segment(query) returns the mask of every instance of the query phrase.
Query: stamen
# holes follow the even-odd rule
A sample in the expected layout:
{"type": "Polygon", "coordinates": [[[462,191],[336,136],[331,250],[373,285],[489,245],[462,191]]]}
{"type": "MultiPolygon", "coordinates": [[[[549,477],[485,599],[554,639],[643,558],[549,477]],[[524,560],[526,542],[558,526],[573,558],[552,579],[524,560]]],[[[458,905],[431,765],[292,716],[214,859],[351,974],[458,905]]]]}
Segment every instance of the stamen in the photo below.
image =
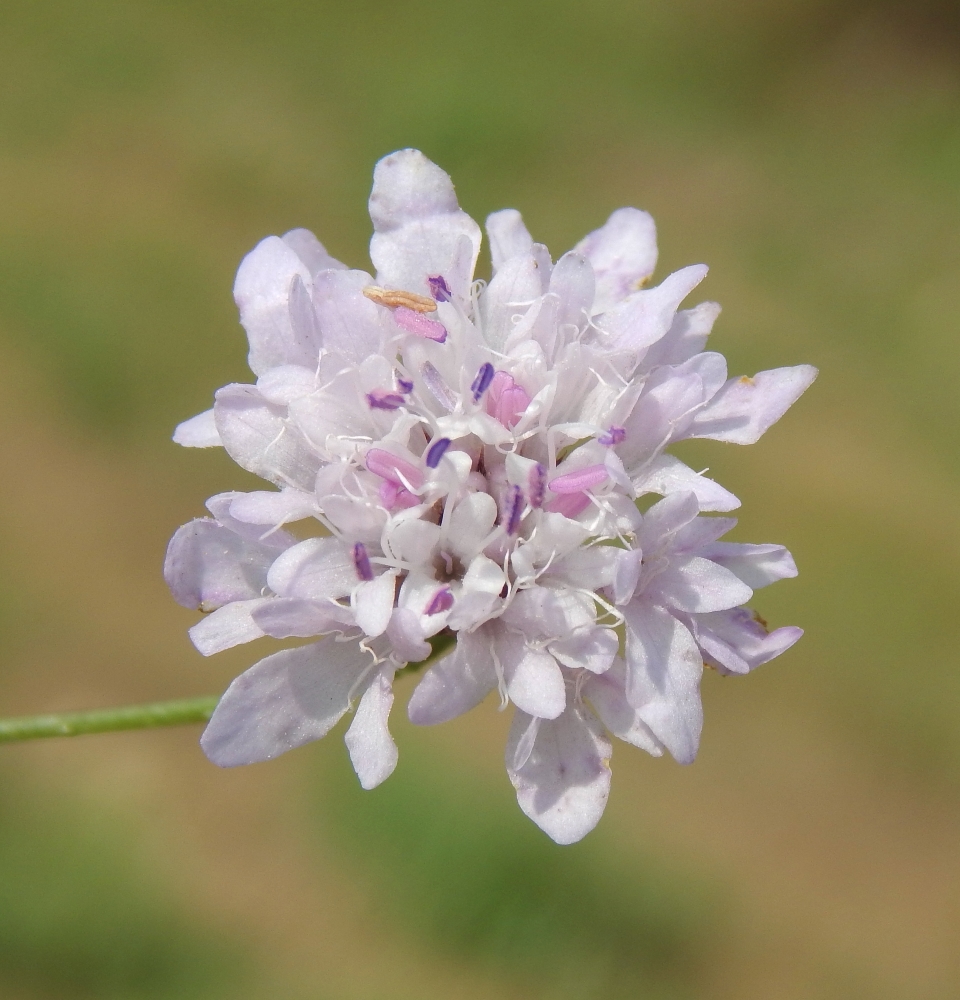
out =
{"type": "Polygon", "coordinates": [[[400,290],[387,289],[377,286],[368,286],[363,289],[363,295],[376,303],[390,308],[405,307],[421,314],[436,311],[436,303],[433,299],[411,292],[400,290]]]}
{"type": "Polygon", "coordinates": [[[508,535],[515,535],[519,529],[521,517],[525,503],[525,499],[522,489],[516,485],[511,487],[506,498],[505,507],[506,516],[504,523],[508,535]]]}
{"type": "Polygon", "coordinates": [[[474,402],[478,402],[489,386],[494,376],[494,369],[492,364],[488,362],[481,366],[476,377],[471,385],[471,390],[474,402]]]}
{"type": "Polygon", "coordinates": [[[353,547],[353,561],[358,577],[363,581],[368,582],[374,579],[374,576],[365,546],[362,542],[357,542],[353,547]]]}
{"type": "Polygon", "coordinates": [[[431,444],[426,453],[425,464],[428,468],[436,469],[444,455],[451,443],[450,438],[439,438],[431,444]]]}
{"type": "Polygon", "coordinates": [[[410,394],[414,388],[414,383],[402,377],[399,371],[395,371],[395,380],[398,388],[403,395],[410,394]]]}
{"type": "Polygon", "coordinates": [[[540,508],[543,504],[546,486],[546,471],[543,465],[537,463],[530,471],[528,481],[529,499],[530,505],[534,508],[540,508]]]}
{"type": "Polygon", "coordinates": [[[428,389],[437,401],[448,410],[452,412],[456,408],[457,400],[436,368],[431,362],[427,361],[420,367],[421,375],[428,389]]]}
{"type": "Polygon", "coordinates": [[[454,598],[450,589],[446,587],[436,592],[425,610],[425,614],[430,616],[448,611],[454,605],[454,598]]]}
{"type": "Polygon", "coordinates": [[[442,275],[430,275],[427,279],[433,298],[438,302],[447,302],[451,300],[452,296],[451,290],[442,275]]]}
{"type": "Polygon", "coordinates": [[[626,431],[624,427],[612,426],[607,431],[597,437],[597,440],[601,445],[609,447],[618,445],[624,441],[626,436],[626,431]]]}
{"type": "Polygon", "coordinates": [[[601,464],[586,467],[557,477],[550,481],[548,485],[551,491],[558,494],[567,494],[580,493],[601,484],[609,478],[609,473],[606,466],[601,464]]]}
{"type": "Polygon", "coordinates": [[[403,406],[405,401],[402,395],[384,390],[374,390],[366,394],[367,403],[371,408],[387,410],[396,410],[403,406]]]}
{"type": "Polygon", "coordinates": [[[447,337],[447,331],[443,324],[422,315],[422,311],[417,311],[404,306],[399,306],[394,311],[394,319],[399,326],[409,332],[438,343],[444,343],[447,337]]]}

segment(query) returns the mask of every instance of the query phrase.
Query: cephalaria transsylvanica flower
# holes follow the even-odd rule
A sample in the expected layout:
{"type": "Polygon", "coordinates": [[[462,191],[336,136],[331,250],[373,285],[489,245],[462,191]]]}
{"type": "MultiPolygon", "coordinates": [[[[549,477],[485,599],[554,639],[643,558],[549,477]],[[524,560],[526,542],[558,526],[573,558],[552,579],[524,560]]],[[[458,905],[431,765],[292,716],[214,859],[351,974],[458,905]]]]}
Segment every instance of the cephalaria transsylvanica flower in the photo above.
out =
{"type": "Polygon", "coordinates": [[[222,446],[239,465],[273,484],[274,490],[216,495],[206,503],[211,515],[179,528],[168,548],[164,574],[178,602],[208,614],[189,631],[195,646],[206,655],[264,636],[314,640],[267,656],[236,679],[223,696],[200,742],[210,760],[225,767],[265,760],[323,736],[353,709],[345,743],[363,788],[375,787],[392,773],[399,753],[388,728],[396,671],[431,659],[407,706],[412,722],[429,725],[452,719],[496,692],[502,707],[515,706],[505,762],[522,810],[559,844],[578,841],[597,824],[609,794],[611,735],[655,754],[693,761],[703,721],[698,684],[705,664],[724,674],[744,674],[788,649],[802,634],[795,626],[770,631],[748,606],[754,589],[797,573],[784,547],[719,541],[736,521],[708,514],[735,509],[738,498],[665,451],[688,437],[751,444],[801,395],[817,374],[809,365],[728,378],[724,357],[703,349],[720,307],[710,302],[678,309],[708,272],[704,265],[689,266],[646,288],[657,259],[655,224],[646,212],[624,207],[555,263],[513,209],[496,212],[486,222],[493,273],[488,284],[474,279],[481,229],[459,206],[449,176],[419,152],[408,148],[378,162],[370,202],[374,276],[337,262],[306,229],[266,238],[242,261],[234,287],[256,384],[231,384],[217,391],[213,408],[178,426],[174,440],[188,447],[222,446]],[[293,521],[309,527],[297,537],[282,528],[293,521]]]}

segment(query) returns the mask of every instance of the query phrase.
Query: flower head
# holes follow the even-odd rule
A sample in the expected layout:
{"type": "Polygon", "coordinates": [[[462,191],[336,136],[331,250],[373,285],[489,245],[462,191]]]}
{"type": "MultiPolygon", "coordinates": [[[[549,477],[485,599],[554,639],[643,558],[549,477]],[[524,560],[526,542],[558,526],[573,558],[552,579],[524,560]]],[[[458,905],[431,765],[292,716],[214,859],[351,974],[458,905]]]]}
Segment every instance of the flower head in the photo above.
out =
{"type": "Polygon", "coordinates": [[[487,285],[473,278],[481,237],[478,225],[460,209],[447,174],[415,150],[400,150],[377,163],[371,197],[373,275],[346,268],[304,229],[265,239],[241,263],[234,289],[257,383],[222,387],[212,409],[178,426],[174,440],[191,447],[222,445],[239,465],[274,484],[275,491],[221,494],[207,503],[212,516],[181,527],[170,543],[164,573],[179,602],[209,613],[190,633],[205,655],[266,635],[317,640],[267,657],[233,681],[200,741],[209,758],[223,767],[265,760],[324,735],[356,704],[345,742],[363,787],[374,787],[394,770],[398,752],[387,726],[395,671],[434,657],[409,702],[409,717],[418,724],[448,721],[494,692],[516,709],[506,762],[522,809],[559,843],[577,841],[597,823],[607,797],[611,735],[687,763],[696,753],[701,723],[699,681],[704,663],[724,673],[746,673],[796,642],[800,629],[768,630],[745,606],[755,588],[797,572],[784,548],[717,542],[735,522],[701,513],[731,511],[739,500],[665,451],[672,442],[696,437],[750,444],[784,413],[816,376],[808,365],[728,379],[723,356],[703,349],[719,306],[678,307],[707,273],[703,265],[688,267],[647,288],[657,257],[653,220],[645,212],[624,208],[555,263],[511,209],[486,220],[494,275],[487,285]],[[314,525],[312,536],[301,541],[282,529],[290,521],[314,525]],[[641,515],[636,501],[647,493],[664,497],[641,515]]]}

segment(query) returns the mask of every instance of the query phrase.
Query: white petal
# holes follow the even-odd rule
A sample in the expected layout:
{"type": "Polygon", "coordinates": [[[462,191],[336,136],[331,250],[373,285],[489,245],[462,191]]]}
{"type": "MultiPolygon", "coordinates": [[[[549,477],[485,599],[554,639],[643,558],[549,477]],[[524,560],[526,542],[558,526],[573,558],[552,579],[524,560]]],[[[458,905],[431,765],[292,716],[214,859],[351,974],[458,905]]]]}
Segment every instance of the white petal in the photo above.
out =
{"type": "Polygon", "coordinates": [[[531,252],[534,242],[523,221],[520,212],[514,209],[505,209],[488,215],[485,226],[489,241],[489,246],[494,274],[510,258],[531,252]]]}
{"type": "Polygon", "coordinates": [[[468,562],[480,552],[480,543],[484,541],[494,526],[498,514],[496,502],[489,493],[471,493],[458,503],[451,516],[448,526],[444,529],[445,547],[463,561],[468,562]]]}
{"type": "Polygon", "coordinates": [[[555,659],[548,653],[528,647],[520,636],[511,635],[498,641],[498,650],[502,662],[508,695],[516,706],[529,714],[548,719],[556,718],[562,713],[566,704],[566,691],[562,672],[555,659]]]}
{"type": "Polygon", "coordinates": [[[307,368],[301,365],[282,365],[264,372],[257,380],[256,387],[260,394],[267,402],[280,406],[286,406],[294,400],[310,394],[318,388],[316,370],[307,368]]]}
{"type": "Polygon", "coordinates": [[[243,643],[262,637],[266,634],[252,619],[251,612],[264,604],[268,599],[237,601],[227,604],[208,615],[190,629],[188,633],[194,645],[203,655],[208,656],[243,643]]]}
{"type": "Polygon", "coordinates": [[[651,506],[643,516],[643,521],[638,536],[640,547],[646,552],[651,553],[660,549],[665,542],[697,517],[699,510],[696,496],[691,493],[673,493],[651,506]]]}
{"type": "Polygon", "coordinates": [[[454,652],[440,660],[429,668],[413,693],[408,704],[408,716],[413,723],[420,725],[432,725],[453,719],[479,704],[487,694],[497,686],[497,677],[490,649],[490,641],[483,628],[474,633],[460,633],[454,652]]]}
{"type": "Polygon", "coordinates": [[[364,272],[355,270],[331,271],[319,274],[314,284],[313,296],[325,347],[349,363],[358,364],[368,357],[381,354],[385,340],[391,327],[396,328],[386,309],[378,305],[363,295],[363,288],[373,285],[373,279],[364,272]]]}
{"type": "Polygon", "coordinates": [[[632,292],[636,291],[654,271],[658,257],[654,219],[647,213],[633,208],[622,208],[613,212],[603,227],[589,234],[573,249],[591,263],[597,278],[597,296],[594,313],[605,312],[632,292]]]}
{"type": "Polygon", "coordinates": [[[557,324],[571,324],[581,330],[585,328],[591,314],[597,310],[594,303],[596,282],[593,268],[590,261],[579,252],[569,252],[560,258],[553,270],[550,278],[549,291],[559,297],[559,306],[556,319],[557,324]]]}
{"type": "Polygon", "coordinates": [[[211,762],[225,767],[269,760],[289,750],[324,736],[349,709],[351,692],[371,665],[371,658],[354,643],[338,642],[330,637],[310,645],[277,653],[262,660],[234,680],[221,699],[201,739],[201,745],[211,762]]]}
{"type": "Polygon", "coordinates": [[[480,227],[458,205],[452,182],[446,173],[417,150],[405,149],[381,159],[376,166],[369,208],[375,231],[370,246],[370,256],[377,270],[379,284],[429,296],[428,276],[441,274],[456,295],[466,298],[481,240],[480,227]]]}
{"type": "Polygon", "coordinates": [[[230,506],[230,514],[239,521],[250,524],[275,526],[312,516],[317,513],[315,494],[293,489],[286,489],[279,492],[259,491],[239,495],[230,506]]]}
{"type": "Polygon", "coordinates": [[[703,403],[703,382],[696,373],[668,378],[644,391],[624,423],[626,438],[617,448],[617,453],[632,476],[688,426],[703,403]]]}
{"type": "Polygon", "coordinates": [[[664,609],[635,600],[624,608],[626,620],[626,696],[642,720],[680,763],[690,763],[695,758],[702,728],[703,715],[698,686],[702,675],[702,657],[690,631],[664,609]]]}
{"type": "Polygon", "coordinates": [[[360,583],[355,589],[353,599],[357,626],[363,630],[369,638],[379,636],[386,630],[392,615],[396,590],[397,571],[383,573],[373,580],[360,583]]]}
{"type": "Polygon", "coordinates": [[[395,657],[402,662],[420,662],[431,655],[432,647],[425,641],[418,615],[406,608],[397,607],[393,609],[386,635],[392,646],[395,657]]]}
{"type": "Polygon", "coordinates": [[[695,417],[686,436],[746,444],[755,443],[765,431],[783,415],[816,378],[818,369],[808,365],[762,371],[751,378],[746,376],[729,380],[724,387],[695,417]]]}
{"type": "Polygon", "coordinates": [[[703,350],[713,326],[721,311],[719,303],[707,301],[699,304],[691,309],[678,311],[666,335],[648,349],[643,358],[641,369],[648,371],[658,365],[677,365],[692,357],[703,350]]]}
{"type": "Polygon", "coordinates": [[[222,446],[222,442],[216,426],[213,407],[179,424],[175,430],[173,437],[174,442],[184,447],[203,448],[222,446]]]}
{"type": "Polygon", "coordinates": [[[531,752],[522,766],[516,769],[509,765],[516,756],[516,747],[529,728],[529,720],[521,711],[516,713],[507,744],[508,775],[517,791],[518,802],[523,812],[558,844],[569,844],[578,841],[594,828],[602,815],[609,794],[610,778],[609,759],[613,749],[593,715],[578,705],[573,705],[556,720],[540,722],[531,752]]]}
{"type": "Polygon", "coordinates": [[[363,694],[352,722],[345,736],[345,741],[352,763],[363,788],[369,790],[383,782],[395,769],[398,758],[398,749],[388,729],[388,718],[394,699],[392,688],[393,668],[381,668],[363,694]]]}
{"type": "Polygon", "coordinates": [[[505,261],[486,289],[481,300],[481,309],[484,339],[496,351],[502,350],[514,326],[514,318],[525,313],[542,294],[542,286],[539,263],[534,255],[529,254],[511,258],[505,261]]]}

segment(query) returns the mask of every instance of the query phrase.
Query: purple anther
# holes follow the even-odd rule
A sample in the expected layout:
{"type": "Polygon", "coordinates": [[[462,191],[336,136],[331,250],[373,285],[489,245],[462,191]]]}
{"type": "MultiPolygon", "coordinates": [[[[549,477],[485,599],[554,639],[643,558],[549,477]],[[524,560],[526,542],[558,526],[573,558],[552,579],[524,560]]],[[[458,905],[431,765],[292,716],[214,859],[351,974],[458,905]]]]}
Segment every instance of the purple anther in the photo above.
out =
{"type": "Polygon", "coordinates": [[[530,398],[526,391],[506,372],[497,370],[491,380],[486,398],[486,411],[506,427],[511,430],[520,420],[530,403],[530,398]]]}
{"type": "Polygon", "coordinates": [[[535,508],[539,508],[543,505],[546,486],[546,470],[541,464],[537,463],[530,471],[528,479],[528,494],[531,507],[535,508]]]}
{"type": "Polygon", "coordinates": [[[368,582],[374,579],[374,576],[365,546],[362,542],[356,542],[353,547],[353,561],[356,572],[359,578],[363,581],[368,582]]]}
{"type": "Polygon", "coordinates": [[[452,296],[452,292],[443,276],[439,275],[432,275],[426,278],[433,298],[439,302],[447,302],[451,300],[452,296]]]}
{"type": "Polygon", "coordinates": [[[550,501],[544,506],[544,510],[550,513],[558,513],[569,518],[575,518],[590,505],[590,497],[585,493],[568,493],[559,495],[550,501]]]}
{"type": "Polygon", "coordinates": [[[429,616],[445,612],[450,610],[454,603],[454,598],[450,588],[444,587],[436,592],[427,606],[424,613],[429,616]]]}
{"type": "Polygon", "coordinates": [[[436,469],[451,443],[450,438],[439,438],[431,444],[427,450],[425,460],[425,465],[429,468],[436,469]]]}
{"type": "Polygon", "coordinates": [[[555,478],[548,483],[550,490],[557,494],[567,494],[580,493],[599,485],[610,477],[606,465],[598,464],[582,468],[555,478]]]}
{"type": "Polygon", "coordinates": [[[505,517],[502,522],[508,534],[515,535],[519,529],[521,518],[525,504],[525,499],[522,489],[515,485],[510,488],[505,497],[504,510],[505,517]]]}
{"type": "Polygon", "coordinates": [[[405,330],[416,335],[442,344],[447,338],[447,329],[438,321],[430,319],[423,314],[405,306],[398,306],[393,312],[394,319],[399,326],[405,330]]]}
{"type": "Polygon", "coordinates": [[[373,390],[366,394],[368,405],[372,408],[386,410],[396,410],[403,406],[405,401],[402,395],[384,390],[373,390]]]}
{"type": "Polygon", "coordinates": [[[481,366],[471,386],[471,390],[474,402],[478,402],[483,394],[488,388],[494,376],[494,369],[492,364],[488,362],[481,366]]]}
{"type": "Polygon", "coordinates": [[[424,477],[422,471],[410,462],[383,449],[373,448],[368,451],[365,460],[365,467],[372,473],[398,486],[411,486],[415,489],[423,485],[424,477]]]}
{"type": "Polygon", "coordinates": [[[427,388],[437,401],[448,411],[452,411],[456,408],[457,400],[440,373],[431,362],[427,361],[421,365],[420,373],[427,388]]]}
{"type": "Polygon", "coordinates": [[[618,445],[624,441],[626,436],[626,432],[625,428],[617,426],[611,426],[608,430],[597,437],[597,440],[601,445],[609,447],[618,445]]]}
{"type": "Polygon", "coordinates": [[[403,378],[400,373],[395,371],[395,379],[397,387],[403,395],[410,394],[414,388],[414,383],[403,378]]]}

